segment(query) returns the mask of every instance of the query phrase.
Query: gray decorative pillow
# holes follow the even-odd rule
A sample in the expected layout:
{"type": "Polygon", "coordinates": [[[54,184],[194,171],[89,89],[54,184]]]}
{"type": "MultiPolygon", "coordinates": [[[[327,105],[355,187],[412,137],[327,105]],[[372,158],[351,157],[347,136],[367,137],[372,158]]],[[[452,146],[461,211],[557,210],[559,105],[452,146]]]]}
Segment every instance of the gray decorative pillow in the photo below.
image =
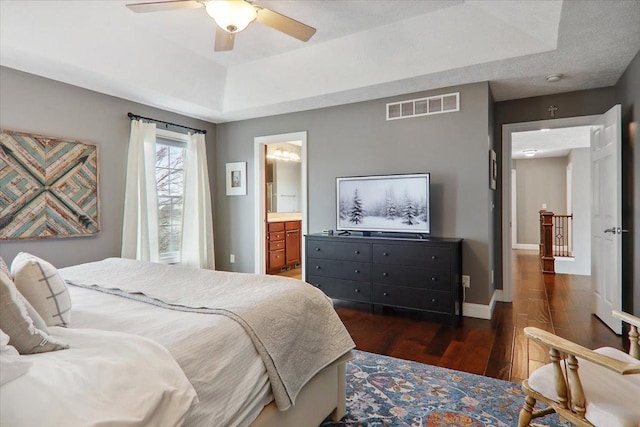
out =
{"type": "Polygon", "coordinates": [[[0,271],[7,273],[5,274],[11,277],[11,274],[9,268],[2,257],[0,257],[0,271]]]}
{"type": "Polygon", "coordinates": [[[53,265],[48,262],[28,253],[21,252],[14,259],[11,266],[11,272],[17,289],[33,307],[48,326],[66,326],[70,325],[71,309],[71,299],[65,282],[53,265]]]}
{"type": "MultiPolygon", "coordinates": [[[[32,320],[35,327],[42,330],[46,332],[47,331],[46,324],[42,318],[28,301],[18,292],[18,297],[22,302],[25,306],[29,316],[32,320]]],[[[12,276],[9,268],[1,256],[0,259],[0,271],[3,271],[7,276],[11,278],[12,276]]]]}
{"type": "Polygon", "coordinates": [[[12,280],[7,274],[0,270],[0,329],[6,333],[10,338],[9,344],[15,347],[20,354],[29,354],[47,352],[69,348],[67,345],[49,336],[47,332],[35,327],[32,320],[27,313],[27,309],[20,299],[19,294],[12,280]]]}

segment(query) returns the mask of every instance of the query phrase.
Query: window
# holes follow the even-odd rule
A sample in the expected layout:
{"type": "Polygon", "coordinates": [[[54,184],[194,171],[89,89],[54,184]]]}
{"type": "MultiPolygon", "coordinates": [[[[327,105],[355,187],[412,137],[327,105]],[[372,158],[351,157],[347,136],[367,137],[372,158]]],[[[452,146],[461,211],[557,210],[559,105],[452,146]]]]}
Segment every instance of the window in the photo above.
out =
{"type": "Polygon", "coordinates": [[[184,187],[184,160],[188,135],[157,129],[156,134],[156,165],[155,163],[157,196],[158,202],[158,226],[160,261],[168,263],[180,263],[180,245],[182,232],[184,187]]]}

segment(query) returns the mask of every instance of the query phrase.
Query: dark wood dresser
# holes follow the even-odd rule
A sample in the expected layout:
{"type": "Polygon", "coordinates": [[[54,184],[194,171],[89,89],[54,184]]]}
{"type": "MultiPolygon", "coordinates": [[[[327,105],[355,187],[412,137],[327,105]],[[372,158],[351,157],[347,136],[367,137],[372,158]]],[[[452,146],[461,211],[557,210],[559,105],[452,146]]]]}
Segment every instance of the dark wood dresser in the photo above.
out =
{"type": "Polygon", "coordinates": [[[419,310],[431,313],[438,319],[447,319],[456,324],[462,316],[461,249],[462,239],[429,238],[421,239],[412,238],[344,236],[321,234],[306,235],[306,281],[321,289],[330,297],[377,305],[419,310]]]}

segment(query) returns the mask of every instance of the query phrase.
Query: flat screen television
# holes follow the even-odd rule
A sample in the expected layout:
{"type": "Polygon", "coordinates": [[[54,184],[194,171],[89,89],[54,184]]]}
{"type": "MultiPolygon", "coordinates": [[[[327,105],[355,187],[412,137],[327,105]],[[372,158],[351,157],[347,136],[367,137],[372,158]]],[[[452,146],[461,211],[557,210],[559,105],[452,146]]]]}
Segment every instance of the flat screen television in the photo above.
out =
{"type": "Polygon", "coordinates": [[[336,178],[337,192],[337,230],[350,231],[377,232],[392,232],[430,234],[430,173],[421,173],[418,174],[380,175],[374,176],[342,177],[336,178]]]}

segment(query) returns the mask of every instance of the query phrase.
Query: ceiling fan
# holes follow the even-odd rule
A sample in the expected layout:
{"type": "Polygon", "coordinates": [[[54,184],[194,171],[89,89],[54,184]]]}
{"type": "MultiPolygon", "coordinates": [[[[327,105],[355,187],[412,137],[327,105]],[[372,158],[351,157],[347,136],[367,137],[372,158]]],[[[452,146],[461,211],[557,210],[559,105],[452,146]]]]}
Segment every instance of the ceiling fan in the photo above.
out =
{"type": "Polygon", "coordinates": [[[169,0],[129,4],[125,5],[131,10],[138,13],[176,10],[181,9],[191,9],[205,7],[206,11],[215,21],[217,25],[214,51],[228,51],[233,49],[235,34],[245,29],[249,24],[255,20],[274,29],[305,42],[309,40],[315,33],[316,29],[289,17],[258,5],[253,4],[253,0],[169,0]]]}

